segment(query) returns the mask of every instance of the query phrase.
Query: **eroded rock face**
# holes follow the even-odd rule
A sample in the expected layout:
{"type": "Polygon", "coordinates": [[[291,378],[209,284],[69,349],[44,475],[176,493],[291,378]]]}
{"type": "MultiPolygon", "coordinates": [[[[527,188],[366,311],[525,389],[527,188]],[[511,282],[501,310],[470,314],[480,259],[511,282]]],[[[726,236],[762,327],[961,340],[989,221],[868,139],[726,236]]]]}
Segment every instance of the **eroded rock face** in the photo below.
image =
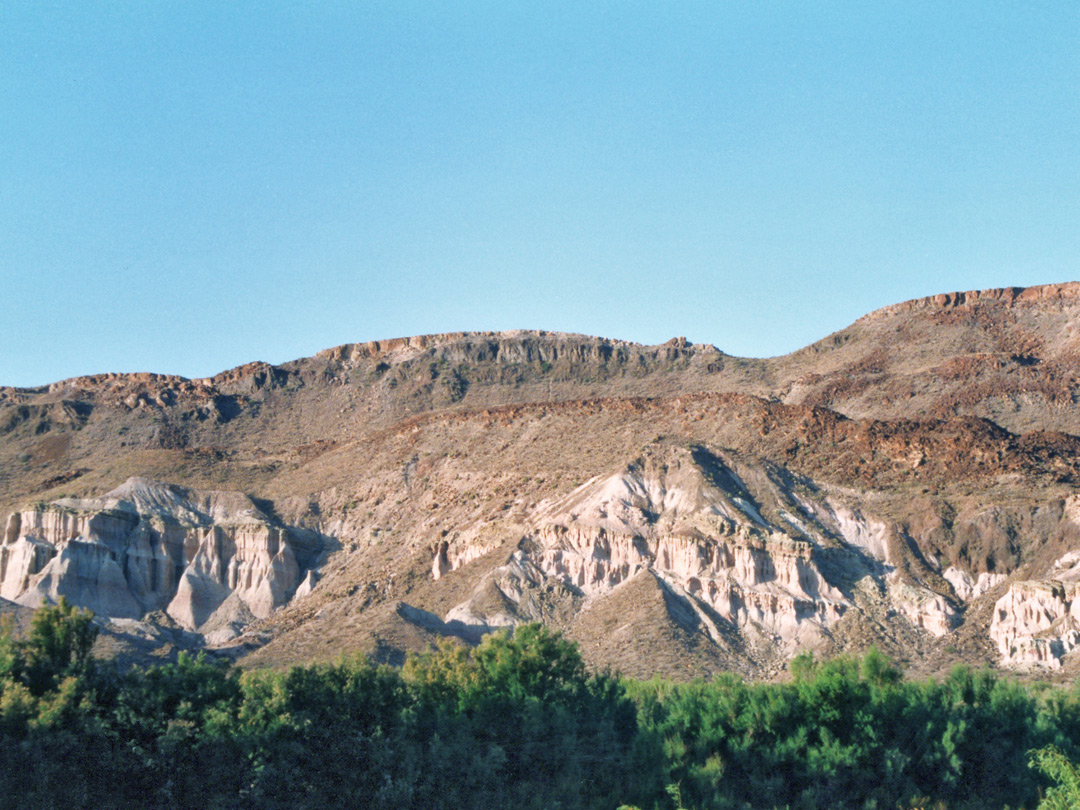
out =
{"type": "Polygon", "coordinates": [[[317,536],[277,525],[241,493],[198,493],[136,477],[98,499],[64,499],[10,515],[0,550],[0,596],[31,607],[64,596],[73,603],[113,618],[139,618],[152,611],[164,610],[186,629],[199,630],[213,626],[216,641],[238,631],[244,620],[265,617],[290,600],[314,563],[320,547],[317,536]]]}
{"type": "Polygon", "coordinates": [[[958,614],[945,597],[929,589],[905,583],[890,582],[887,591],[890,602],[895,610],[908,619],[914,626],[922,629],[936,637],[944,636],[954,628],[959,618],[958,614]]]}
{"type": "Polygon", "coordinates": [[[31,577],[43,569],[57,552],[56,547],[50,543],[32,538],[17,535],[11,540],[0,547],[0,597],[14,601],[29,589],[31,577]]]}
{"type": "MultiPolygon", "coordinates": [[[[565,497],[538,505],[510,560],[487,576],[470,599],[451,610],[445,620],[492,628],[535,618],[521,607],[536,603],[554,584],[576,595],[587,606],[648,570],[668,589],[669,603],[683,605],[672,612],[717,641],[732,633],[786,653],[823,639],[848,610],[858,609],[851,595],[852,585],[868,575],[880,583],[895,611],[907,617],[913,625],[936,637],[951,631],[959,617],[946,595],[900,579],[890,563],[890,531],[884,522],[844,506],[806,480],[794,479],[766,465],[753,466],[697,448],[661,448],[650,452],[618,474],[589,481],[565,497]],[[831,580],[822,572],[821,559],[830,557],[831,580]]],[[[438,578],[484,552],[459,541],[436,548],[432,574],[438,578]]]]}
{"type": "MultiPolygon", "coordinates": [[[[1056,560],[1042,579],[1014,582],[996,603],[989,633],[999,651],[1003,665],[1025,667],[1039,666],[1054,669],[1061,667],[1065,656],[1080,646],[1080,550],[1072,550],[1056,560]]],[[[1077,520],[1075,502],[1069,505],[1069,515],[1072,520],[1077,520]]]]}
{"type": "Polygon", "coordinates": [[[539,570],[574,587],[587,596],[601,596],[646,569],[654,570],[660,577],[706,605],[731,624],[787,639],[816,634],[811,626],[826,626],[840,617],[848,604],[843,595],[824,580],[812,559],[812,544],[780,533],[756,532],[744,525],[728,536],[714,537],[659,533],[652,537],[614,532],[598,527],[549,525],[539,529],[531,539],[538,547],[533,557],[539,570]]]}
{"type": "Polygon", "coordinates": [[[1073,581],[1048,580],[1015,582],[995,605],[990,635],[997,646],[1004,664],[1013,666],[1036,665],[1056,669],[1061,666],[1061,659],[1080,644],[1080,583],[1073,581]]]}
{"type": "Polygon", "coordinates": [[[983,572],[974,577],[969,573],[958,568],[950,566],[943,572],[943,576],[952,586],[956,594],[962,601],[967,602],[979,597],[1006,579],[1005,575],[987,572],[983,572]]]}

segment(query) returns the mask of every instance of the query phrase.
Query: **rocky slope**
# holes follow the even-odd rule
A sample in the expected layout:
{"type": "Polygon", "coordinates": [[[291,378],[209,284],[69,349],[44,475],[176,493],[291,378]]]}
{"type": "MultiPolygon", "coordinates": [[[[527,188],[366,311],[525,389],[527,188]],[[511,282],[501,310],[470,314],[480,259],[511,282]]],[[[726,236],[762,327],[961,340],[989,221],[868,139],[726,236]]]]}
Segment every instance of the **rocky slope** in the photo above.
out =
{"type": "Polygon", "coordinates": [[[659,346],[544,332],[452,334],[343,346],[278,367],[256,362],[202,381],[150,374],[85,376],[33,390],[0,388],[0,507],[10,513],[0,552],[0,597],[26,605],[65,596],[147,636],[167,631],[231,651],[253,665],[331,658],[356,649],[392,660],[445,634],[472,640],[487,629],[533,619],[552,623],[580,641],[589,661],[635,674],[700,675],[728,669],[769,676],[800,648],[831,652],[877,644],[921,671],[940,671],[956,660],[1077,671],[1080,518],[1075,493],[1080,467],[1079,363],[1080,284],[949,294],[888,307],[797,353],[764,360],[741,359],[679,337],[659,346]]]}
{"type": "Polygon", "coordinates": [[[310,590],[314,582],[313,566],[322,548],[321,538],[312,532],[277,525],[240,492],[198,493],[135,477],[100,498],[63,498],[10,514],[0,546],[0,597],[31,608],[63,597],[102,616],[118,619],[138,619],[160,610],[183,628],[201,633],[206,644],[229,641],[254,619],[265,618],[292,598],[310,590]]]}

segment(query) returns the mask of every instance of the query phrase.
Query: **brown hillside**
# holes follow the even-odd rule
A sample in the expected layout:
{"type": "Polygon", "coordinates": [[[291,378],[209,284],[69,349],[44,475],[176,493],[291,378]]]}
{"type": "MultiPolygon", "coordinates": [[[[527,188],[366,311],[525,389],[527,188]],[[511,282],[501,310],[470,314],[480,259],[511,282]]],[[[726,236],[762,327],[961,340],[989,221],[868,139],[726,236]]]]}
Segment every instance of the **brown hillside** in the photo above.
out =
{"type": "Polygon", "coordinates": [[[933,668],[962,655],[993,662],[987,599],[1002,597],[1008,581],[1040,576],[1080,542],[1071,499],[1080,473],[1080,412],[1076,407],[1080,283],[937,296],[887,307],[796,353],[766,360],[741,359],[679,337],[659,346],[545,332],[457,333],[343,346],[279,366],[256,362],[201,380],[150,374],[84,376],[37,389],[0,388],[0,504],[6,512],[100,496],[135,476],[207,492],[246,492],[268,522],[325,538],[325,553],[313,567],[314,590],[255,622],[233,650],[254,665],[331,658],[351,649],[391,659],[440,635],[472,636],[499,623],[541,618],[580,640],[590,662],[640,674],[703,675],[725,667],[769,675],[800,644],[836,651],[877,641],[933,668]],[[955,578],[982,574],[994,588],[971,593],[955,578]],[[584,513],[552,507],[580,487],[584,513]],[[667,549],[674,542],[687,557],[676,565],[667,549]]]}

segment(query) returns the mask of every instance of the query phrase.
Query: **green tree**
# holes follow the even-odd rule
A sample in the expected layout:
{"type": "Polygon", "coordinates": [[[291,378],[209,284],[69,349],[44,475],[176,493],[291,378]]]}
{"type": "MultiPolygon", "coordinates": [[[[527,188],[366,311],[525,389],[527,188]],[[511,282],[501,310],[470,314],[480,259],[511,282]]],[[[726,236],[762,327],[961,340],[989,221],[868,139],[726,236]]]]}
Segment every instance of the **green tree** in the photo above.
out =
{"type": "Polygon", "coordinates": [[[7,627],[0,636],[0,807],[108,807],[112,784],[112,744],[96,700],[97,682],[90,652],[97,634],[90,611],[76,609],[62,598],[59,604],[40,608],[34,615],[27,638],[17,641],[7,627]]]}
{"type": "Polygon", "coordinates": [[[588,674],[576,646],[542,625],[530,624],[486,636],[474,651],[450,643],[434,652],[410,658],[402,674],[414,695],[414,730],[420,740],[433,741],[425,750],[423,774],[414,806],[449,807],[588,808],[615,807],[634,783],[632,750],[636,733],[635,711],[618,680],[606,674],[588,674]]]}
{"type": "Polygon", "coordinates": [[[1053,780],[1056,784],[1049,788],[1038,806],[1038,810],[1075,810],[1080,807],[1080,770],[1076,763],[1072,762],[1056,747],[1048,746],[1031,752],[1030,767],[1053,780]]]}
{"type": "Polygon", "coordinates": [[[56,606],[43,606],[34,612],[28,639],[18,647],[22,654],[21,670],[24,681],[34,695],[39,696],[56,687],[63,678],[87,675],[92,665],[91,650],[98,634],[91,611],[74,607],[62,596],[56,606]]]}
{"type": "Polygon", "coordinates": [[[359,660],[336,664],[293,668],[286,672],[251,672],[241,677],[242,700],[237,718],[236,737],[251,764],[250,785],[247,794],[251,807],[324,810],[355,807],[360,797],[367,809],[410,807],[417,758],[402,735],[402,714],[406,706],[400,675],[394,670],[359,660]]]}

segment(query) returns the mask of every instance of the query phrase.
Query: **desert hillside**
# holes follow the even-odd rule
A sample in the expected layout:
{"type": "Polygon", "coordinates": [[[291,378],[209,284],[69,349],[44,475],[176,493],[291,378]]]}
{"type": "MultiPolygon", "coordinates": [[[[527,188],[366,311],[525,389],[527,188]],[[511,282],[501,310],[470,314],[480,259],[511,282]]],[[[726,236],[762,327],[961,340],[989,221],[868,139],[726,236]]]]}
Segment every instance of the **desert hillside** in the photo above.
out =
{"type": "Polygon", "coordinates": [[[253,666],[331,659],[355,650],[393,661],[446,635],[473,641],[490,629],[539,619],[578,641],[588,662],[633,674],[690,677],[731,669],[756,677],[775,676],[798,650],[861,650],[874,643],[918,671],[937,672],[959,660],[1047,672],[1076,673],[1080,635],[1080,408],[1080,283],[940,295],[886,307],[790,356],[741,359],[679,337],[657,346],[547,332],[455,333],[346,345],[278,366],[255,362],[203,380],[142,373],[73,378],[38,389],[0,388],[0,506],[7,517],[0,554],[0,607],[8,613],[66,596],[105,617],[114,652],[209,646],[253,666]]]}

